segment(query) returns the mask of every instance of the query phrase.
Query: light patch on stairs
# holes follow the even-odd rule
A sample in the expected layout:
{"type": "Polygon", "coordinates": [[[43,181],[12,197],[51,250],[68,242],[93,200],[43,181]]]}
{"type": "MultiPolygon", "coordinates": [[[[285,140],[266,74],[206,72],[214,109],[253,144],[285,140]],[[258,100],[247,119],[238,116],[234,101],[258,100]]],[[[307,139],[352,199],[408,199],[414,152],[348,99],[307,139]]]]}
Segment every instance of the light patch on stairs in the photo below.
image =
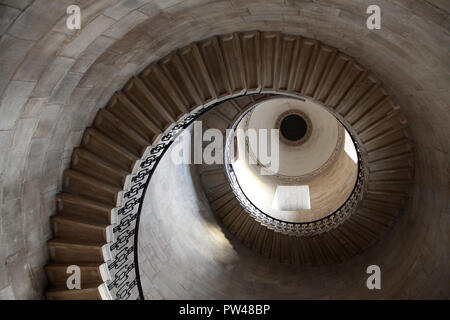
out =
{"type": "Polygon", "coordinates": [[[274,198],[273,199],[272,208],[277,210],[286,211],[291,211],[306,210],[311,209],[309,187],[307,184],[302,186],[277,186],[274,198]]]}

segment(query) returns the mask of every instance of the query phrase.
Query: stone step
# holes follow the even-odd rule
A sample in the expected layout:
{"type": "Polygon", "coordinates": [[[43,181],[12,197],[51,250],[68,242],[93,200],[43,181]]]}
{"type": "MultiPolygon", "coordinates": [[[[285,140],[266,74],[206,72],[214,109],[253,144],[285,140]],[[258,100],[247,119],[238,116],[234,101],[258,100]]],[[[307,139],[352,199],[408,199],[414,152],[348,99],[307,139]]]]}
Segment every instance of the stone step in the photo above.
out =
{"type": "Polygon", "coordinates": [[[154,144],[162,133],[161,129],[158,128],[153,122],[151,118],[149,118],[132,103],[124,94],[120,92],[116,92],[107,105],[106,109],[113,114],[118,118],[125,124],[143,136],[149,144],[154,144]]]}
{"type": "Polygon", "coordinates": [[[103,283],[97,282],[99,283],[92,283],[86,284],[83,288],[79,290],[75,289],[69,291],[66,286],[52,286],[46,291],[45,295],[48,300],[101,300],[108,299],[108,295],[106,285],[103,283]]]}
{"type": "Polygon", "coordinates": [[[68,272],[70,266],[75,266],[79,267],[80,271],[80,278],[81,290],[93,283],[102,283],[108,280],[109,272],[106,263],[96,262],[98,263],[73,262],[72,264],[58,263],[51,263],[45,266],[45,270],[47,275],[47,278],[50,284],[55,287],[61,287],[67,284],[67,280],[74,272],[68,272]]]}
{"type": "Polygon", "coordinates": [[[72,169],[69,169],[64,172],[63,185],[63,190],[89,199],[111,205],[116,207],[120,205],[123,196],[122,192],[122,188],[100,181],[99,180],[72,169]]]}
{"type": "Polygon", "coordinates": [[[113,224],[115,220],[114,206],[106,204],[73,194],[67,193],[61,193],[56,196],[57,210],[60,215],[70,217],[77,217],[93,223],[106,224],[113,224]]]}
{"type": "Polygon", "coordinates": [[[112,114],[112,113],[105,109],[101,109],[97,114],[97,116],[94,122],[94,127],[127,150],[137,157],[139,158],[142,156],[150,142],[145,140],[140,134],[126,125],[125,125],[123,121],[112,114]]]}
{"type": "Polygon", "coordinates": [[[174,118],[178,119],[189,111],[188,106],[184,104],[182,100],[178,94],[176,89],[166,76],[161,68],[158,64],[152,64],[144,70],[139,76],[139,77],[149,90],[155,97],[165,110],[170,110],[170,112],[174,118]]]}
{"type": "Polygon", "coordinates": [[[160,131],[165,131],[175,120],[175,115],[170,112],[170,110],[166,110],[160,103],[157,99],[140,79],[134,76],[124,87],[122,91],[127,98],[148,118],[155,124],[160,131]]]}
{"type": "Polygon", "coordinates": [[[73,153],[71,165],[73,169],[77,171],[85,174],[106,183],[119,187],[123,188],[126,182],[127,178],[130,173],[111,163],[103,159],[83,148],[76,148],[73,153]]]}
{"type": "Polygon", "coordinates": [[[50,218],[53,233],[56,238],[74,241],[80,241],[84,243],[103,243],[101,242],[107,243],[113,241],[112,227],[111,225],[98,223],[94,223],[90,220],[79,217],[71,217],[59,215],[55,215],[50,218]]]}
{"type": "Polygon", "coordinates": [[[81,146],[87,150],[93,153],[104,160],[113,164],[128,172],[133,172],[137,161],[139,160],[139,157],[134,154],[123,147],[110,138],[106,136],[98,130],[94,128],[87,128],[85,132],[83,137],[81,146]]]}
{"type": "Polygon", "coordinates": [[[48,241],[47,243],[49,250],[49,255],[52,262],[59,263],[64,263],[71,264],[75,262],[89,263],[94,262],[103,262],[107,261],[111,258],[110,255],[108,245],[102,242],[96,243],[84,243],[76,241],[55,238],[48,241]]]}

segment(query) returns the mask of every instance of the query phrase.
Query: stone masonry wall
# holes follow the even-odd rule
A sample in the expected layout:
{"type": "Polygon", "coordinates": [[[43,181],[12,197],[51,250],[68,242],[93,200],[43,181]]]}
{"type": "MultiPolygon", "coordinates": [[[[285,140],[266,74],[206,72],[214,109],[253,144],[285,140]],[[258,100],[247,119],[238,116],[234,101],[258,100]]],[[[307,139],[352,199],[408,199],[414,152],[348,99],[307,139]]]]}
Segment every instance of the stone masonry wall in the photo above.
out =
{"type": "Polygon", "coordinates": [[[209,0],[0,0],[0,299],[40,299],[47,283],[43,270],[47,258],[45,242],[51,237],[48,217],[55,213],[54,196],[59,191],[63,171],[68,167],[73,148],[79,144],[84,129],[90,125],[98,109],[105,105],[112,93],[151,62],[186,44],[217,34],[248,30],[277,30],[318,39],[354,57],[382,81],[389,94],[403,107],[411,127],[417,155],[416,190],[408,211],[379,250],[386,261],[385,267],[404,284],[397,289],[400,297],[441,297],[448,294],[449,262],[449,205],[449,90],[449,2],[441,0],[209,0]],[[365,27],[368,4],[379,4],[382,10],[382,29],[371,31],[365,27]],[[66,9],[71,3],[81,6],[82,30],[67,30],[66,25],[66,9]]]}

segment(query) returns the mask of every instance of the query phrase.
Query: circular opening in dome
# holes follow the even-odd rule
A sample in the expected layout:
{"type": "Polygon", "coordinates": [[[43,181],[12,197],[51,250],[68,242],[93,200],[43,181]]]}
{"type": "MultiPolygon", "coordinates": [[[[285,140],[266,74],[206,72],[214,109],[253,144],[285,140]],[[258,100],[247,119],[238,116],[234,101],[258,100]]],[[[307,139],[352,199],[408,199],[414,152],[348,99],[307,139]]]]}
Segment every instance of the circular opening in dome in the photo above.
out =
{"type": "Polygon", "coordinates": [[[290,141],[297,141],[301,139],[306,135],[308,127],[306,121],[300,116],[296,114],[292,114],[285,117],[281,122],[280,127],[280,131],[284,138],[290,141]]]}

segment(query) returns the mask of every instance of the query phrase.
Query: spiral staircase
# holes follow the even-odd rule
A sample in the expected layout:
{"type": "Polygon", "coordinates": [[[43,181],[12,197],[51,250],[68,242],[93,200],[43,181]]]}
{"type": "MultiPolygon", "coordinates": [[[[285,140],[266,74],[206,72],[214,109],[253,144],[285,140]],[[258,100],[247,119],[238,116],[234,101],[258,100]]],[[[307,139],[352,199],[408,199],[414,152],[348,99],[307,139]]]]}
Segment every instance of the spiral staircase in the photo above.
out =
{"type": "MultiPolygon", "coordinates": [[[[257,252],[267,257],[276,259],[281,262],[307,264],[327,264],[338,263],[365,250],[379,239],[384,231],[388,231],[401,211],[404,205],[404,201],[408,196],[408,187],[411,172],[407,169],[412,167],[411,154],[405,154],[398,157],[398,154],[385,154],[382,158],[373,156],[372,151],[378,150],[390,144],[388,143],[372,149],[366,154],[369,160],[367,168],[370,177],[366,184],[366,196],[357,204],[358,208],[343,225],[330,232],[324,232],[320,235],[312,237],[298,237],[284,234],[279,230],[263,225],[249,215],[234,195],[229,180],[226,176],[224,165],[201,165],[198,169],[204,189],[211,204],[226,230],[244,244],[257,252]],[[397,165],[387,166],[394,161],[399,161],[397,165]],[[405,163],[400,161],[405,158],[405,163]]],[[[252,97],[242,97],[222,104],[201,118],[205,128],[230,128],[238,116],[230,117],[230,110],[234,109],[241,110],[254,106],[258,101],[252,97]]],[[[259,99],[271,99],[263,96],[259,99]]],[[[405,136],[405,143],[408,143],[405,136]]]]}
{"type": "Polygon", "coordinates": [[[107,284],[110,279],[107,262],[112,260],[110,246],[115,243],[114,230],[118,222],[116,208],[123,204],[124,196],[138,172],[144,154],[161,140],[166,132],[178,122],[202,107],[209,106],[215,109],[204,114],[204,119],[208,127],[229,128],[239,115],[257,102],[278,95],[309,98],[323,105],[339,119],[354,136],[365,160],[363,196],[354,213],[336,229],[310,237],[298,237],[286,235],[266,227],[248,215],[232,192],[223,167],[216,165],[198,167],[210,203],[225,228],[234,237],[264,256],[293,264],[328,264],[337,263],[361,253],[379,240],[383,232],[388,231],[404,208],[409,195],[413,172],[413,150],[408,134],[407,123],[400,110],[370,73],[349,57],[333,48],[314,40],[273,32],[259,32],[255,31],[214,37],[184,47],[152,64],[126,84],[121,91],[115,93],[106,106],[99,111],[91,127],[86,129],[80,146],[73,151],[71,166],[64,174],[62,193],[57,195],[57,215],[51,219],[54,236],[48,243],[51,262],[46,268],[50,286],[46,293],[47,299],[111,299],[107,284]],[[68,290],[66,285],[67,269],[71,264],[80,266],[82,277],[80,290],[68,290]]]}

